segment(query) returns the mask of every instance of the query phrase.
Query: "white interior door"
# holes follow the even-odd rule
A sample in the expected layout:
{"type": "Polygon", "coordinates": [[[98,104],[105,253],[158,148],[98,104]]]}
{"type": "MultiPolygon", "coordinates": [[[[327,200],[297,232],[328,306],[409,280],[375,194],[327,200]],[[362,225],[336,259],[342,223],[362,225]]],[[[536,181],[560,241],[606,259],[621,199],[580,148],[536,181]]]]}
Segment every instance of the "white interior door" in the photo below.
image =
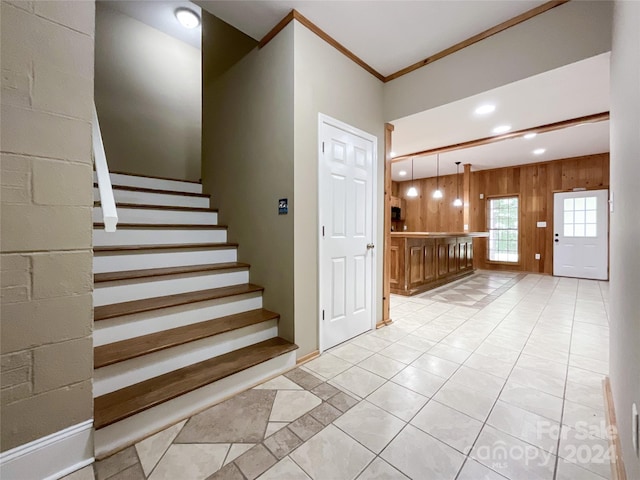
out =
{"type": "Polygon", "coordinates": [[[375,206],[374,198],[376,138],[321,115],[320,122],[319,190],[320,230],[320,274],[319,289],[321,324],[320,331],[321,351],[345,341],[374,327],[373,295],[375,272],[374,236],[375,206]]]}
{"type": "Polygon", "coordinates": [[[559,276],[604,280],[608,279],[608,190],[584,191],[560,193],[554,193],[554,229],[553,274],[559,276]]]}

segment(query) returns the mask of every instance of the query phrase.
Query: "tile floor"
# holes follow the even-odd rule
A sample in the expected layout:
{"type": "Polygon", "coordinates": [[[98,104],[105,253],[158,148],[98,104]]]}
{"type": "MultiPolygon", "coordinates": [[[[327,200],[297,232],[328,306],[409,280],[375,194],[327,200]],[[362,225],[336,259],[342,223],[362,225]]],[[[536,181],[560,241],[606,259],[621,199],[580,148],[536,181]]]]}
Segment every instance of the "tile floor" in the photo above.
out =
{"type": "Polygon", "coordinates": [[[600,480],[610,478],[601,381],[608,371],[608,283],[552,277],[481,272],[450,286],[412,298],[392,297],[392,325],[363,335],[333,349],[305,365],[235,397],[70,476],[68,480],[142,480],[179,479],[244,480],[299,479],[330,480],[363,479],[494,480],[600,480]]]}

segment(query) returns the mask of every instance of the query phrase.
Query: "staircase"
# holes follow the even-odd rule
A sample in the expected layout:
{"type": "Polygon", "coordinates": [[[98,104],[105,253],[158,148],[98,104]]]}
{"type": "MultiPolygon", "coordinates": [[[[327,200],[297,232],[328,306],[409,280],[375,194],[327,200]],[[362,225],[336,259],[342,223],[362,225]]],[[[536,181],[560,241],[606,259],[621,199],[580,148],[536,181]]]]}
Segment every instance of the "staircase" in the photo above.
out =
{"type": "Polygon", "coordinates": [[[94,416],[96,457],[102,458],[259,382],[295,366],[295,345],[277,336],[279,315],[262,308],[262,287],[249,283],[249,265],[237,261],[237,244],[227,243],[227,228],[217,224],[217,211],[210,208],[210,200],[199,183],[121,174],[110,174],[120,223],[115,233],[104,232],[98,189],[94,186],[94,353],[94,416]]]}

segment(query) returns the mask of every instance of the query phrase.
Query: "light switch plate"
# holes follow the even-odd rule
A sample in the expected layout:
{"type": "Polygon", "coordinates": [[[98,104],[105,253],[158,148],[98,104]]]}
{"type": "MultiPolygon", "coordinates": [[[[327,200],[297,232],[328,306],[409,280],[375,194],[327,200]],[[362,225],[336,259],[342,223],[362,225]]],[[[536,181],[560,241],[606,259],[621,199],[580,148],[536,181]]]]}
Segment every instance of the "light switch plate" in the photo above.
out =
{"type": "Polygon", "coordinates": [[[545,221],[538,221],[537,223],[537,227],[539,228],[543,228],[547,226],[547,222],[545,221]]]}
{"type": "Polygon", "coordinates": [[[538,260],[542,259],[541,258],[541,255],[538,253],[535,254],[535,259],[538,260]]]}

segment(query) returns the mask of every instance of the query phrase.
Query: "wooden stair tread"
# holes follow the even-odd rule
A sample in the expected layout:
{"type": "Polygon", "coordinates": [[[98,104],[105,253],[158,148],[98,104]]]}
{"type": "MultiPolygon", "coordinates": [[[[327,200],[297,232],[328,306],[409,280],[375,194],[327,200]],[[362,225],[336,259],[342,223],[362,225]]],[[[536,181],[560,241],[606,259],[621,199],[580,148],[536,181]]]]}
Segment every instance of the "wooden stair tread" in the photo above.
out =
{"type": "MultiPolygon", "coordinates": [[[[116,208],[134,209],[157,210],[180,211],[195,212],[199,212],[208,213],[213,212],[218,213],[218,208],[200,207],[169,206],[161,205],[135,204],[131,203],[116,203],[116,208]]],[[[94,207],[101,207],[101,202],[97,201],[98,202],[94,202],[94,207]]]]}
{"type": "Polygon", "coordinates": [[[279,318],[279,314],[263,309],[257,309],[171,329],[104,345],[94,348],[94,368],[99,368],[137,357],[197,340],[217,335],[267,321],[279,318]]]}
{"type": "Polygon", "coordinates": [[[190,183],[194,184],[201,185],[201,181],[188,180],[172,178],[170,177],[154,176],[143,174],[128,173],[110,170],[110,174],[122,175],[134,177],[147,178],[162,180],[174,181],[177,182],[190,183]]]}
{"type": "MultiPolygon", "coordinates": [[[[140,187],[126,186],[116,185],[112,185],[112,190],[122,190],[147,193],[163,194],[194,197],[210,198],[210,194],[187,192],[176,191],[170,190],[156,189],[140,187]]],[[[98,184],[94,183],[94,188],[98,188],[98,184]]]]}
{"type": "Polygon", "coordinates": [[[207,264],[188,266],[170,267],[136,270],[112,272],[94,274],[94,283],[108,282],[110,281],[136,279],[171,275],[226,270],[245,269],[250,267],[249,264],[237,262],[227,262],[225,263],[207,264]]]}
{"type": "Polygon", "coordinates": [[[166,296],[150,298],[94,307],[94,321],[98,321],[121,316],[126,315],[188,304],[203,301],[211,300],[243,294],[263,291],[263,287],[251,284],[236,285],[170,295],[166,296]]]}
{"type": "MultiPolygon", "coordinates": [[[[172,230],[181,229],[212,230],[225,230],[229,227],[225,225],[192,224],[161,224],[139,223],[117,223],[117,229],[174,229],[172,230]]],[[[94,222],[92,227],[101,229],[104,228],[104,223],[100,222],[94,222]]]]}
{"type": "Polygon", "coordinates": [[[162,250],[177,249],[181,250],[196,249],[212,249],[210,250],[237,248],[239,243],[227,242],[221,242],[219,243],[204,243],[182,244],[151,244],[129,245],[101,246],[94,246],[93,249],[94,253],[107,252],[133,251],[156,250],[162,250]]]}
{"type": "Polygon", "coordinates": [[[97,430],[184,394],[286,353],[296,350],[298,346],[278,337],[271,339],[170,372],[108,394],[95,398],[94,403],[94,425],[97,430]]]}

